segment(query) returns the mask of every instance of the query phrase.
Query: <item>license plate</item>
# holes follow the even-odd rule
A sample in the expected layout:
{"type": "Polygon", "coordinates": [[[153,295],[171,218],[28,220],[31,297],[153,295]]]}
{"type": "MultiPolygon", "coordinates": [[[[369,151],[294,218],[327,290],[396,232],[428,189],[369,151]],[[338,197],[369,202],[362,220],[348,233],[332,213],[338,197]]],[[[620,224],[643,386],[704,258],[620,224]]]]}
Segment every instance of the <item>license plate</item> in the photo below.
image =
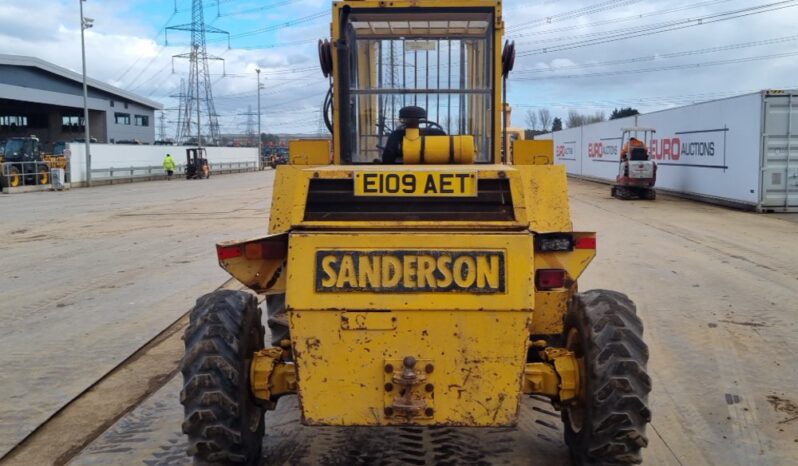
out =
{"type": "Polygon", "coordinates": [[[477,172],[463,172],[413,171],[401,172],[365,171],[355,173],[354,195],[358,196],[431,197],[477,197],[477,172]]]}

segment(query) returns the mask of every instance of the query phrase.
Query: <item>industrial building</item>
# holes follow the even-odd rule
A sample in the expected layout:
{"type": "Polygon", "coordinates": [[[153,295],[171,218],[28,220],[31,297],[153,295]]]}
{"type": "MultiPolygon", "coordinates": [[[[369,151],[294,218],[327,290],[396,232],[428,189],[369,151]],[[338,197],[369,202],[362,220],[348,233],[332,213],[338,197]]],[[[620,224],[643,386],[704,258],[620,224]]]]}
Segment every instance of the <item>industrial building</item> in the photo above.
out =
{"type": "MultiPolygon", "coordinates": [[[[36,135],[46,150],[51,150],[54,143],[85,138],[83,105],[82,75],[37,58],[31,57],[0,54],[0,140],[10,137],[36,135]]],[[[154,110],[163,108],[161,104],[94,79],[87,78],[90,137],[101,143],[138,142],[149,144],[155,141],[154,110]]]]}

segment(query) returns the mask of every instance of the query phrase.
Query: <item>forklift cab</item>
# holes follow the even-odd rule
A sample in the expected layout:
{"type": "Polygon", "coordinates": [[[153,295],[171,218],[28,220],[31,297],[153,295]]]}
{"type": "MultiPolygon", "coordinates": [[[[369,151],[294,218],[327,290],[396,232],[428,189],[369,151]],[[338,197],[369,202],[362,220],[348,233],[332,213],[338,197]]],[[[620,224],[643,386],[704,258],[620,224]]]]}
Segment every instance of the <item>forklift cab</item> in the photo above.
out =
{"type": "Polygon", "coordinates": [[[334,42],[320,41],[319,54],[323,75],[332,78],[332,86],[325,101],[325,123],[333,135],[335,164],[495,164],[501,159],[502,113],[494,110],[501,106],[503,61],[495,50],[501,47],[501,20],[490,4],[438,5],[433,3],[418,9],[413,2],[391,8],[336,2],[333,16],[334,42]]]}
{"type": "Polygon", "coordinates": [[[199,147],[194,148],[187,148],[186,151],[187,159],[185,173],[187,179],[201,179],[210,177],[210,166],[207,157],[205,148],[199,147]]]}
{"type": "Polygon", "coordinates": [[[35,137],[13,137],[5,141],[2,153],[4,161],[9,162],[17,162],[21,163],[32,162],[36,162],[41,160],[41,155],[39,145],[39,140],[35,137]]]}

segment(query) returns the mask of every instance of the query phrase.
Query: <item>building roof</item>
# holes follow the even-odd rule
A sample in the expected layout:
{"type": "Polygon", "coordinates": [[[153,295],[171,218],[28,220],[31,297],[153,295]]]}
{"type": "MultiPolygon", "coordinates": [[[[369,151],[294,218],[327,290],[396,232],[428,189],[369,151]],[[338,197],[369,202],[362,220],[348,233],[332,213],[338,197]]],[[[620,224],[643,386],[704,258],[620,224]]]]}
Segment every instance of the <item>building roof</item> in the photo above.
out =
{"type": "MultiPolygon", "coordinates": [[[[38,68],[45,71],[82,84],[82,74],[80,74],[38,58],[27,56],[0,54],[0,65],[22,66],[38,68]]],[[[154,109],[163,109],[162,104],[122,89],[110,85],[101,81],[87,77],[87,85],[91,87],[126,99],[154,109]]]]}

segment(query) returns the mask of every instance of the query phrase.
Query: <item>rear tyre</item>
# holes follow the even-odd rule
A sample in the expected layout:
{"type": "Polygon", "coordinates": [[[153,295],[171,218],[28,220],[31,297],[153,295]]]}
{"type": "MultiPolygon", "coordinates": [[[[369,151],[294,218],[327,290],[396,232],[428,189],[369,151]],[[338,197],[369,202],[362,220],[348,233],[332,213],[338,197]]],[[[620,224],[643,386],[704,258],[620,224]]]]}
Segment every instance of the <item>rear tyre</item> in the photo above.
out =
{"type": "Polygon", "coordinates": [[[37,164],[37,185],[46,185],[50,184],[50,176],[49,167],[45,164],[37,164]]]}
{"type": "Polygon", "coordinates": [[[256,298],[246,292],[219,290],[201,297],[190,313],[190,322],[185,334],[186,349],[181,368],[184,380],[181,398],[185,413],[182,429],[189,439],[188,455],[193,456],[195,465],[224,465],[228,464],[259,465],[264,431],[263,408],[259,406],[250,389],[250,365],[253,353],[264,347],[264,330],[256,298]]]}
{"type": "Polygon", "coordinates": [[[18,187],[22,185],[23,177],[19,169],[15,166],[8,166],[4,171],[2,178],[2,187],[18,187]]]}
{"type": "Polygon", "coordinates": [[[647,402],[652,383],[646,371],[648,349],[642,338],[643,326],[636,314],[635,304],[622,293],[605,290],[592,290],[574,295],[566,315],[565,328],[566,347],[575,353],[580,364],[581,391],[576,404],[563,408],[564,436],[575,465],[585,466],[638,464],[642,462],[641,449],[649,444],[644,430],[651,417],[647,402]]]}

